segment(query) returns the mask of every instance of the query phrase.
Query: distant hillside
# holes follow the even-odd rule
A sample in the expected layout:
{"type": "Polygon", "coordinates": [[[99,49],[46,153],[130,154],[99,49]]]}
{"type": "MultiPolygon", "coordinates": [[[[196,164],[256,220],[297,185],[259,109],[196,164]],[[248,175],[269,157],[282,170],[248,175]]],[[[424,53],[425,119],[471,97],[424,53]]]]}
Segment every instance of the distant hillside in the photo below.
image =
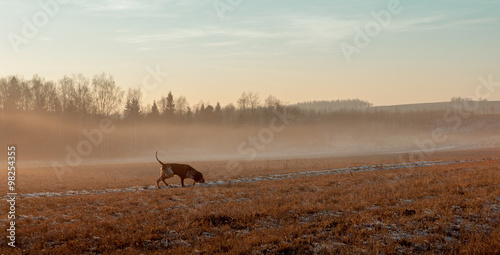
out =
{"type": "Polygon", "coordinates": [[[500,114],[500,101],[474,101],[467,99],[455,98],[449,102],[423,103],[386,106],[372,106],[372,103],[358,99],[323,101],[315,101],[303,102],[292,105],[304,111],[311,111],[319,113],[326,113],[349,110],[373,111],[392,112],[409,112],[432,111],[440,111],[464,109],[468,105],[472,107],[479,105],[475,113],[480,114],[500,114]]]}
{"type": "Polygon", "coordinates": [[[377,110],[391,112],[431,111],[440,111],[453,110],[459,108],[464,110],[464,106],[470,105],[472,109],[477,103],[478,107],[475,113],[480,114],[500,114],[500,101],[455,101],[453,102],[440,102],[430,103],[410,104],[402,105],[386,106],[382,106],[372,107],[371,110],[377,110]]]}
{"type": "Polygon", "coordinates": [[[364,110],[371,107],[372,103],[358,99],[348,99],[348,100],[316,101],[311,101],[298,103],[292,106],[298,107],[299,109],[307,111],[314,111],[326,113],[331,112],[335,112],[341,110],[364,110]]]}

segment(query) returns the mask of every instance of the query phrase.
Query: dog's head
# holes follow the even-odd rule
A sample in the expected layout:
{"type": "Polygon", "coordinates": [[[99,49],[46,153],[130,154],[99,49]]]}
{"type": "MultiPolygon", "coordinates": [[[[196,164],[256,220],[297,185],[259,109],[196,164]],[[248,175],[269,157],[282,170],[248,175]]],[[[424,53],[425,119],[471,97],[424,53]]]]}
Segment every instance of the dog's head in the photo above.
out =
{"type": "Polygon", "coordinates": [[[203,177],[203,174],[199,172],[197,172],[194,174],[194,178],[193,178],[196,182],[201,183],[205,183],[205,181],[203,177]]]}

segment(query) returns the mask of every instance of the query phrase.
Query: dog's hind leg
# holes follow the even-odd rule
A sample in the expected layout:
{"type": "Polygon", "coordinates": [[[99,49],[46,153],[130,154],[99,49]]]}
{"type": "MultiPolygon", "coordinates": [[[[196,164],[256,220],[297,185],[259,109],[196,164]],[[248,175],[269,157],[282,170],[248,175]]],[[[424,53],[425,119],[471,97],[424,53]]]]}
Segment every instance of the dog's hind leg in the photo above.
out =
{"type": "Polygon", "coordinates": [[[156,182],[157,184],[157,188],[160,188],[159,183],[161,180],[162,182],[162,177],[158,178],[156,182]]]}
{"type": "Polygon", "coordinates": [[[165,182],[165,180],[166,178],[163,178],[162,180],[168,188],[169,185],[165,182]]]}
{"type": "Polygon", "coordinates": [[[184,182],[184,178],[181,178],[181,186],[184,187],[185,187],[184,182]]]}

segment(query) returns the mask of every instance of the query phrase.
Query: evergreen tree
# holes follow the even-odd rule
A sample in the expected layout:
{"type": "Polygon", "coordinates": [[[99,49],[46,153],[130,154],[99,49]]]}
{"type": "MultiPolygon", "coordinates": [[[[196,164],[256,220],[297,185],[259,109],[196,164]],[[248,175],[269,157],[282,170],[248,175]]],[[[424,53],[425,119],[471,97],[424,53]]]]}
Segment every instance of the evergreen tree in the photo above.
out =
{"type": "Polygon", "coordinates": [[[135,98],[131,99],[127,99],[125,108],[124,113],[125,118],[128,119],[133,119],[133,120],[137,119],[140,115],[140,109],[139,100],[135,98]]]}
{"type": "Polygon", "coordinates": [[[151,113],[150,111],[149,116],[153,119],[157,119],[159,116],[159,111],[158,107],[156,103],[156,101],[154,101],[152,106],[151,109],[151,113]]]}
{"type": "Polygon", "coordinates": [[[172,117],[174,115],[175,105],[174,98],[171,92],[169,92],[166,99],[166,113],[167,117],[172,117]]]}
{"type": "Polygon", "coordinates": [[[125,108],[124,112],[124,116],[126,119],[135,120],[141,115],[140,104],[140,100],[142,96],[140,89],[129,89],[128,92],[125,108]]]}
{"type": "Polygon", "coordinates": [[[222,113],[221,106],[219,102],[217,102],[214,112],[214,118],[217,123],[221,123],[223,118],[222,113]]]}
{"type": "Polygon", "coordinates": [[[191,106],[190,108],[188,105],[187,110],[185,117],[187,122],[188,122],[192,121],[193,115],[193,111],[192,113],[191,106]]]}
{"type": "Polygon", "coordinates": [[[202,114],[203,114],[203,119],[208,122],[213,122],[214,120],[214,107],[210,105],[207,105],[207,106],[202,114]]]}

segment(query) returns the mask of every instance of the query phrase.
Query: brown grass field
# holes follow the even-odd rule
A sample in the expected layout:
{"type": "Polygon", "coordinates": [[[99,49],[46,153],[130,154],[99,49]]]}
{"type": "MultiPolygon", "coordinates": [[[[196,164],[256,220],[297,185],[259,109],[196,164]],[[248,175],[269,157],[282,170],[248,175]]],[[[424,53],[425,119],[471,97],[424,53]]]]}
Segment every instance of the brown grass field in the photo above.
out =
{"type": "MultiPolygon", "coordinates": [[[[16,184],[20,196],[16,204],[16,248],[8,247],[5,232],[0,241],[0,254],[500,254],[500,168],[499,149],[480,149],[435,153],[424,160],[483,160],[475,162],[456,162],[451,164],[373,171],[364,171],[240,183],[228,182],[237,178],[358,166],[401,163],[405,155],[380,155],[349,157],[276,160],[259,160],[242,163],[239,171],[227,171],[225,162],[187,162],[203,173],[208,182],[226,180],[218,184],[179,188],[179,177],[167,180],[171,188],[135,190],[98,194],[52,197],[48,196],[22,197],[23,194],[93,190],[148,186],[154,185],[159,173],[159,165],[152,156],[151,163],[143,164],[101,165],[76,167],[59,180],[51,168],[32,168],[18,169],[16,184]]],[[[1,217],[0,228],[7,229],[7,217],[1,217]]],[[[7,215],[7,202],[3,199],[1,210],[7,215]]],[[[6,184],[2,183],[2,189],[6,191],[6,184]]]]}

